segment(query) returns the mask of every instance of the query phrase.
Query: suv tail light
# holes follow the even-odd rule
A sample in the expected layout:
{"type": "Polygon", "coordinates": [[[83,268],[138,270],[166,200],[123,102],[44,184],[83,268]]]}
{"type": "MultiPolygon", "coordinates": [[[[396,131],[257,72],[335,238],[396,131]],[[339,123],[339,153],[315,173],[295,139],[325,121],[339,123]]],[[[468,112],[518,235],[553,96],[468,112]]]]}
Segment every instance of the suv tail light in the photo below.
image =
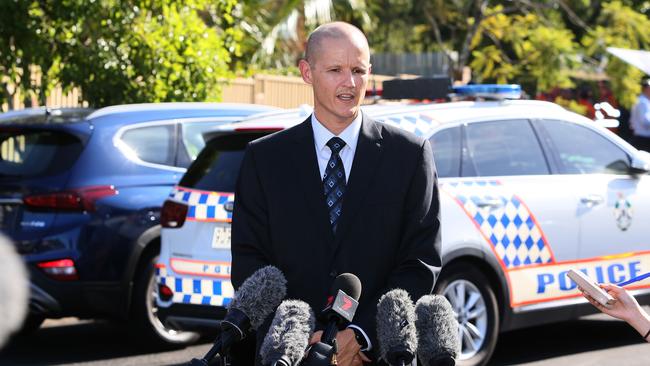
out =
{"type": "Polygon", "coordinates": [[[41,269],[50,277],[57,280],[68,281],[74,280],[78,280],[78,275],[74,263],[71,259],[62,259],[58,260],[51,261],[41,262],[36,265],[41,269]]]}
{"type": "Polygon", "coordinates": [[[182,227],[185,221],[188,209],[188,206],[184,204],[169,200],[166,200],[163,205],[161,213],[161,226],[165,228],[178,228],[182,227]]]}
{"type": "Polygon", "coordinates": [[[119,193],[112,184],[104,186],[93,186],[77,188],[72,190],[32,195],[23,198],[24,203],[28,208],[39,210],[48,209],[74,211],[95,211],[95,201],[103,197],[115,195],[119,193]]]}

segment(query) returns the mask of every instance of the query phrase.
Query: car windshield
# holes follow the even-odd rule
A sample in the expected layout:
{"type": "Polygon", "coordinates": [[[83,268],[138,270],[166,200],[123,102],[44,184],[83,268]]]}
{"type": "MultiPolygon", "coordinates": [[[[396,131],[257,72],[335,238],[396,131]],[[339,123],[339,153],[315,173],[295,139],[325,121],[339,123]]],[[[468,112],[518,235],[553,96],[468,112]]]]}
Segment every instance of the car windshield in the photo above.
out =
{"type": "Polygon", "coordinates": [[[180,186],[200,190],[223,192],[234,192],[236,182],[246,146],[249,142],[267,134],[265,133],[238,133],[236,134],[221,136],[211,139],[206,145],[197,158],[195,162],[191,165],[179,184],[180,186]]]}
{"type": "Polygon", "coordinates": [[[56,174],[70,168],[76,160],[83,148],[81,140],[77,137],[65,132],[41,130],[29,131],[14,130],[6,131],[0,130],[0,176],[19,176],[30,177],[56,174]]]}

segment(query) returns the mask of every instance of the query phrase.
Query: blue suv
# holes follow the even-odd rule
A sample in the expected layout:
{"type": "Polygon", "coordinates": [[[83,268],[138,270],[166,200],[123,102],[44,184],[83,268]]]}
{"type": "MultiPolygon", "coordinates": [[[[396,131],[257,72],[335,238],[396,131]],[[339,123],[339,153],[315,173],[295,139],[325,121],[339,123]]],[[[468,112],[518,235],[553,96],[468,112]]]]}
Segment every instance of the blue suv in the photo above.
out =
{"type": "Polygon", "coordinates": [[[38,328],[44,319],[71,316],[86,318],[110,318],[127,320],[139,339],[158,345],[171,345],[188,343],[199,337],[196,333],[176,331],[158,321],[155,302],[154,269],[160,246],[160,210],[165,199],[204,145],[202,133],[217,124],[236,121],[254,113],[269,111],[270,107],[241,104],[192,103],[170,103],[115,106],[94,111],[83,109],[54,110],[46,109],[20,111],[0,115],[0,229],[12,239],[29,267],[31,282],[30,314],[24,326],[24,332],[38,328]]]}

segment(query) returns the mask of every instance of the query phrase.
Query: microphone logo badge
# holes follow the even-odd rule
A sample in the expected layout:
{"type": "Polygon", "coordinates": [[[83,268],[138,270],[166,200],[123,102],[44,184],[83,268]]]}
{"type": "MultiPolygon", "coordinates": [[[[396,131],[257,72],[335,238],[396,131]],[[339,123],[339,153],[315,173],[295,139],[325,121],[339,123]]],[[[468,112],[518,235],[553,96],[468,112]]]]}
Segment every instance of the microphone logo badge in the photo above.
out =
{"type": "Polygon", "coordinates": [[[355,299],[351,297],[341,290],[339,290],[337,295],[332,306],[332,309],[348,321],[351,322],[358,307],[358,303],[355,299]]]}

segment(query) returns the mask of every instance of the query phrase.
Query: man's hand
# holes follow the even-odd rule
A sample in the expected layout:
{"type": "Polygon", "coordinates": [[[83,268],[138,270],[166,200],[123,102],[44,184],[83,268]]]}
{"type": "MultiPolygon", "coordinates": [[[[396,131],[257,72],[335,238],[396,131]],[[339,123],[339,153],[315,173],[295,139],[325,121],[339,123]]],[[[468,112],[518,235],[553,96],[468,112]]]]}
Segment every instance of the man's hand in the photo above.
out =
{"type": "MultiPolygon", "coordinates": [[[[346,329],[342,331],[339,331],[336,338],[338,351],[337,356],[337,363],[341,366],[362,366],[364,362],[371,362],[371,360],[364,355],[360,350],[360,345],[357,343],[353,329],[346,329]]],[[[321,331],[317,331],[312,336],[310,340],[310,345],[319,342],[323,332],[321,331]]]]}

